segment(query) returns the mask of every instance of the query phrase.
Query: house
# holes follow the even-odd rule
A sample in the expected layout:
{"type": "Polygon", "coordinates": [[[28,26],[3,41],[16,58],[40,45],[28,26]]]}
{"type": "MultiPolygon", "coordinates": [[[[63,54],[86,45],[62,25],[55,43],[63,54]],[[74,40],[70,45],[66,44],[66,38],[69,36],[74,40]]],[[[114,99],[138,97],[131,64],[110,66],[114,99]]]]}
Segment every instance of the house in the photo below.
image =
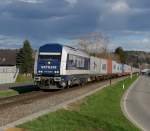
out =
{"type": "Polygon", "coordinates": [[[15,82],[19,72],[19,70],[16,66],[16,56],[17,50],[1,49],[0,52],[0,84],[13,83],[15,82]]]}

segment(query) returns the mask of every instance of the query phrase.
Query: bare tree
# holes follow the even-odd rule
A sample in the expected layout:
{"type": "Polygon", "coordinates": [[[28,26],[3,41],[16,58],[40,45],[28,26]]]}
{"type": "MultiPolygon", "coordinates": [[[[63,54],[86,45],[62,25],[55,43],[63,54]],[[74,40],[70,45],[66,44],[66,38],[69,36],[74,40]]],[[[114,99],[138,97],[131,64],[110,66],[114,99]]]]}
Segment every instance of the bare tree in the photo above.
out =
{"type": "Polygon", "coordinates": [[[79,48],[85,51],[90,54],[95,56],[99,56],[101,54],[106,54],[108,50],[107,49],[108,44],[109,42],[109,38],[105,36],[101,33],[97,32],[93,32],[93,33],[88,34],[84,36],[79,39],[79,48]]]}

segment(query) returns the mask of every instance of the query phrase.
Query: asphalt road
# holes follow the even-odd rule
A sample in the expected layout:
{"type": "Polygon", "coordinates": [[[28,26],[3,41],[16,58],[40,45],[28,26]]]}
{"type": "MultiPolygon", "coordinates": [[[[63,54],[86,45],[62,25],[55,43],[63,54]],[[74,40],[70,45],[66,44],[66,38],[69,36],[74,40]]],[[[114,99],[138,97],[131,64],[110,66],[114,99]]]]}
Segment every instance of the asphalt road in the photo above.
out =
{"type": "Polygon", "coordinates": [[[126,96],[125,104],[126,112],[127,113],[130,120],[136,124],[141,127],[142,130],[146,131],[150,131],[150,77],[144,76],[142,76],[132,88],[128,90],[128,92],[126,96]]]}

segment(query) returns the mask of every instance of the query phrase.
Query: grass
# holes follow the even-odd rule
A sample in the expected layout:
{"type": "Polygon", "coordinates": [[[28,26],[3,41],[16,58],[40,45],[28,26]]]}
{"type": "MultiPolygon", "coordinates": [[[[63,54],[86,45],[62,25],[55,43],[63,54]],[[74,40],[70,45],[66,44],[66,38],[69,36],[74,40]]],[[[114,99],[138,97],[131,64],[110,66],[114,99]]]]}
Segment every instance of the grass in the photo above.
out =
{"type": "Polygon", "coordinates": [[[40,117],[37,119],[28,122],[18,126],[19,127],[28,129],[30,131],[139,131],[139,129],[137,128],[128,121],[124,116],[121,110],[120,103],[122,96],[125,91],[137,78],[135,75],[132,79],[128,78],[124,80],[106,88],[92,95],[87,97],[77,104],[73,104],[71,108],[63,109],[57,111],[40,117]],[[125,84],[125,88],[123,91],[122,86],[123,82],[125,84]]]}
{"type": "MultiPolygon", "coordinates": [[[[9,83],[0,85],[1,86],[9,86],[10,87],[15,86],[21,84],[32,84],[33,82],[33,78],[25,76],[21,74],[19,74],[17,78],[15,83],[9,83]]],[[[30,89],[26,88],[28,89],[24,88],[25,89],[22,88],[21,87],[19,91],[19,87],[18,90],[9,89],[5,90],[0,90],[0,97],[6,97],[19,94],[21,93],[19,92],[23,93],[32,91],[32,89],[30,89]]]]}
{"type": "Polygon", "coordinates": [[[33,82],[33,78],[31,77],[26,76],[21,74],[19,74],[16,80],[16,83],[22,83],[27,82],[25,83],[29,82],[27,83],[33,82]]]}
{"type": "Polygon", "coordinates": [[[1,90],[0,93],[0,97],[6,97],[16,95],[18,94],[18,92],[14,90],[8,89],[10,90],[1,90]]]}
{"type": "Polygon", "coordinates": [[[14,86],[18,84],[22,84],[33,83],[33,78],[31,77],[25,76],[21,74],[19,74],[17,78],[15,83],[11,83],[1,84],[0,85],[9,86],[14,86]]]}

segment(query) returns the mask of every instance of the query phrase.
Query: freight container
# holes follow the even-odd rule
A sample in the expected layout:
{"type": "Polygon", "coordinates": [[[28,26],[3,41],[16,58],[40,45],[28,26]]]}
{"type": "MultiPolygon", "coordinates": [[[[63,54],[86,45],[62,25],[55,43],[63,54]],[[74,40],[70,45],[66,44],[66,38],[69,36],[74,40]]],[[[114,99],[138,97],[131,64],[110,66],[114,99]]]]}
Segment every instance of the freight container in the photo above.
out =
{"type": "Polygon", "coordinates": [[[129,74],[132,73],[132,67],[128,65],[128,72],[129,74]]]}
{"type": "Polygon", "coordinates": [[[132,66],[129,66],[129,73],[132,73],[132,66]]]}
{"type": "Polygon", "coordinates": [[[130,74],[131,72],[131,66],[125,64],[124,67],[125,72],[126,74],[130,74]]]}
{"type": "Polygon", "coordinates": [[[119,64],[118,62],[118,75],[121,76],[123,75],[122,70],[122,64],[119,64]]]}
{"type": "Polygon", "coordinates": [[[127,74],[128,74],[128,65],[124,64],[124,73],[127,74]]]}
{"type": "Polygon", "coordinates": [[[107,67],[108,69],[107,64],[107,59],[100,59],[101,66],[101,70],[100,73],[103,74],[107,74],[107,67]]]}
{"type": "Polygon", "coordinates": [[[140,69],[132,67],[132,73],[140,73],[140,69]]]}
{"type": "Polygon", "coordinates": [[[112,59],[107,59],[107,74],[112,74],[112,59]]]}
{"type": "Polygon", "coordinates": [[[97,58],[92,56],[91,58],[90,56],[90,74],[100,74],[101,70],[101,63],[100,58],[97,58]]]}
{"type": "Polygon", "coordinates": [[[116,73],[118,73],[119,75],[120,71],[120,66],[117,62],[116,65],[117,63],[117,69],[116,73]]]}
{"type": "Polygon", "coordinates": [[[116,74],[120,74],[122,72],[121,68],[121,64],[117,63],[118,62],[113,61],[113,73],[116,74]]]}
{"type": "Polygon", "coordinates": [[[123,63],[121,66],[122,74],[126,73],[125,72],[124,66],[125,67],[123,63]]]}
{"type": "Polygon", "coordinates": [[[122,64],[119,64],[119,73],[122,74],[122,64]]]}
{"type": "Polygon", "coordinates": [[[112,61],[112,74],[117,74],[118,72],[118,65],[116,61],[112,61]]]}

